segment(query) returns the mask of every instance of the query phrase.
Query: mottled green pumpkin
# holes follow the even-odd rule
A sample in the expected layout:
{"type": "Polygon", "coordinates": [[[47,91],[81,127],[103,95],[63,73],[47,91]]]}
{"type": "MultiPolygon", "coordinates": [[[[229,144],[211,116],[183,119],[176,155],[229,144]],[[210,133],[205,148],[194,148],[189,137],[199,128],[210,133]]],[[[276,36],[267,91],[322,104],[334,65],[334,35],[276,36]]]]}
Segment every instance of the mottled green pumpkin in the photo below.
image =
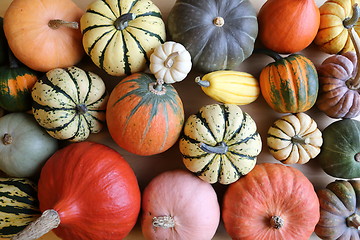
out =
{"type": "Polygon", "coordinates": [[[360,215],[359,216],[360,206],[360,180],[335,180],[327,185],[326,188],[318,191],[318,196],[320,204],[320,219],[315,229],[316,235],[323,239],[342,239],[346,240],[355,239],[359,239],[360,215]]]}
{"type": "Polygon", "coordinates": [[[353,119],[344,119],[335,122],[326,127],[323,131],[323,145],[320,153],[318,156],[318,160],[321,166],[326,173],[334,177],[349,179],[358,178],[360,177],[360,121],[353,119]]]}

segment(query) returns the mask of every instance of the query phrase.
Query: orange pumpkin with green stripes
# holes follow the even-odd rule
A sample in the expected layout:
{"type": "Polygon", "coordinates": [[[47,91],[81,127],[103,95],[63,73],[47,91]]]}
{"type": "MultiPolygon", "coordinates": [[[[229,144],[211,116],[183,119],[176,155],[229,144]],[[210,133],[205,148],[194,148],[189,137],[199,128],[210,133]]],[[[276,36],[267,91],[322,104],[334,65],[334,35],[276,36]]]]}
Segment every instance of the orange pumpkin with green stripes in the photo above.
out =
{"type": "Polygon", "coordinates": [[[184,121],[184,111],[182,102],[176,90],[172,85],[164,84],[156,80],[153,75],[142,73],[135,73],[125,78],[115,86],[110,95],[106,112],[107,123],[109,132],[114,141],[122,148],[137,155],[154,155],[165,151],[174,145],[180,135],[184,121]]]}
{"type": "Polygon", "coordinates": [[[276,111],[282,113],[295,113],[304,112],[310,109],[315,103],[317,98],[319,85],[317,72],[315,67],[311,60],[299,54],[294,54],[283,58],[278,54],[272,51],[268,54],[276,60],[263,68],[260,74],[260,86],[262,95],[270,107],[276,111]]]}

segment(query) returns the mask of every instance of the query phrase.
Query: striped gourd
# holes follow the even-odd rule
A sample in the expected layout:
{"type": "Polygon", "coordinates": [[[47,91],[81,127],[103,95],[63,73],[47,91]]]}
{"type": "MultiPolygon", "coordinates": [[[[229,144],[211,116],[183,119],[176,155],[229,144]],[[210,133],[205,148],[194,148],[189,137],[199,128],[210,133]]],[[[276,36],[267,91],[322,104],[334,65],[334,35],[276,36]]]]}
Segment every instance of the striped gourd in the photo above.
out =
{"type": "Polygon", "coordinates": [[[108,96],[104,83],[100,77],[94,73],[88,72],[76,67],[71,67],[63,69],[59,68],[47,72],[45,76],[35,83],[32,91],[33,105],[33,114],[38,123],[53,137],[60,140],[81,141],[87,139],[90,133],[97,133],[102,129],[105,118],[105,112],[108,96]]]}
{"type": "Polygon", "coordinates": [[[259,84],[256,78],[249,73],[229,70],[222,70],[218,71],[214,71],[204,75],[202,78],[198,77],[195,80],[201,87],[204,92],[210,97],[219,102],[224,103],[242,105],[248,104],[256,100],[260,93],[260,89],[259,84]]]}
{"type": "Polygon", "coordinates": [[[0,238],[9,238],[13,236],[25,228],[28,224],[36,219],[40,216],[40,212],[38,208],[37,191],[36,185],[31,181],[25,178],[0,178],[0,238]]]}
{"type": "Polygon", "coordinates": [[[81,19],[80,24],[83,35],[83,44],[85,51],[91,58],[94,63],[109,74],[114,76],[129,75],[132,73],[143,71],[149,65],[149,58],[155,47],[165,42],[166,35],[165,32],[165,26],[159,8],[150,0],[96,0],[89,5],[86,12],[81,19]]]}
{"type": "Polygon", "coordinates": [[[260,87],[262,95],[270,107],[276,111],[282,113],[293,113],[304,112],[310,109],[315,104],[317,97],[319,85],[317,72],[315,67],[311,60],[299,54],[290,55],[284,58],[274,52],[268,54],[276,60],[263,68],[260,74],[260,87]]]}
{"type": "Polygon", "coordinates": [[[180,150],[183,156],[183,161],[186,167],[191,171],[195,173],[202,179],[210,183],[220,182],[222,184],[229,184],[235,182],[242,176],[250,172],[255,167],[257,156],[261,152],[262,143],[255,122],[250,115],[244,112],[236,104],[213,104],[204,106],[200,109],[198,113],[190,116],[185,123],[183,134],[180,140],[180,150]]]}
{"type": "Polygon", "coordinates": [[[274,156],[274,158],[286,164],[292,164],[296,163],[301,164],[305,164],[311,159],[315,158],[320,152],[323,141],[321,132],[317,127],[316,122],[308,115],[304,113],[300,113],[296,114],[290,114],[282,117],[274,122],[268,131],[267,143],[269,148],[270,153],[274,156]]]}

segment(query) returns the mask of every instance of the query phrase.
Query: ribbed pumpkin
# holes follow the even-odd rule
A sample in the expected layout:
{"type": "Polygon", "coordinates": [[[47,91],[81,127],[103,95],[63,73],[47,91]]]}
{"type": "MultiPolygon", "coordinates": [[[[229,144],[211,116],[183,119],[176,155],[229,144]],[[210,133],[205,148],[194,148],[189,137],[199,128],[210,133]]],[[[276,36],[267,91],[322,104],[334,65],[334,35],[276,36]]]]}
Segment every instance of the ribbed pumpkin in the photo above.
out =
{"type": "Polygon", "coordinates": [[[0,68],[0,107],[10,112],[20,112],[30,110],[32,101],[31,94],[31,90],[35,83],[38,79],[37,73],[27,67],[20,64],[9,50],[9,66],[5,65],[0,68]]]}
{"type": "Polygon", "coordinates": [[[250,172],[254,167],[256,163],[257,157],[261,150],[262,144],[255,122],[250,115],[244,112],[236,104],[213,104],[203,106],[198,113],[191,115],[187,120],[184,127],[183,134],[180,140],[180,150],[183,156],[183,161],[186,167],[204,181],[211,183],[219,182],[222,184],[229,184],[235,182],[242,176],[250,172]]]}
{"type": "Polygon", "coordinates": [[[267,142],[270,153],[278,160],[285,164],[292,164],[296,163],[301,164],[305,164],[311,159],[315,158],[320,152],[323,141],[321,132],[317,127],[316,122],[308,115],[304,113],[297,113],[284,116],[275,121],[268,131],[267,142]]]}
{"type": "Polygon", "coordinates": [[[217,101],[223,103],[230,104],[243,105],[251,103],[257,99],[260,93],[260,89],[259,84],[256,78],[250,74],[245,72],[234,71],[228,70],[222,70],[209,73],[201,77],[197,77],[195,80],[198,85],[200,85],[205,94],[217,101]]]}
{"type": "Polygon", "coordinates": [[[343,180],[335,180],[327,185],[325,189],[321,189],[317,192],[320,204],[320,219],[315,229],[316,235],[323,239],[359,239],[360,215],[359,216],[360,204],[359,200],[360,196],[360,180],[351,180],[347,181],[343,180]]]}
{"type": "Polygon", "coordinates": [[[360,63],[360,45],[359,38],[354,29],[351,29],[350,35],[354,43],[356,54],[352,51],[331,56],[324,60],[317,70],[319,75],[320,87],[319,95],[316,104],[318,108],[330,117],[335,118],[352,118],[357,117],[360,113],[360,96],[359,92],[360,86],[360,69],[359,71],[360,63]]]}
{"type": "Polygon", "coordinates": [[[250,173],[229,186],[224,195],[222,210],[222,217],[224,224],[226,230],[232,239],[252,240],[256,239],[261,240],[308,240],[313,232],[320,215],[318,198],[312,184],[303,173],[295,168],[275,163],[264,163],[256,165],[250,173]]]}
{"type": "Polygon", "coordinates": [[[310,109],[315,103],[317,98],[319,85],[317,72],[315,67],[311,60],[304,56],[297,54],[290,55],[284,58],[275,52],[269,51],[268,54],[276,61],[269,64],[261,70],[259,79],[260,81],[260,87],[262,95],[270,107],[276,111],[282,113],[293,113],[304,112],[310,109]]]}
{"type": "Polygon", "coordinates": [[[142,73],[136,73],[125,78],[115,86],[110,95],[106,112],[107,125],[111,136],[118,145],[128,151],[138,155],[154,155],[165,151],[171,147],[177,140],[180,134],[184,120],[184,111],[182,102],[177,92],[173,86],[159,82],[155,79],[153,75],[142,73]]]}
{"type": "Polygon", "coordinates": [[[128,0],[124,1],[112,0],[96,0],[89,5],[86,12],[82,17],[80,22],[81,30],[83,34],[83,44],[85,51],[91,58],[95,65],[105,70],[108,74],[118,76],[127,75],[145,70],[149,62],[149,58],[155,47],[164,42],[166,37],[165,30],[165,26],[159,9],[151,0],[128,0]]]}
{"type": "Polygon", "coordinates": [[[41,213],[39,209],[37,195],[37,187],[31,180],[24,178],[0,178],[0,238],[9,238],[13,236],[22,230],[30,223],[39,217],[41,213]]]}
{"type": "Polygon", "coordinates": [[[47,72],[45,76],[35,83],[32,91],[33,105],[33,114],[38,123],[53,137],[60,140],[81,141],[87,139],[90,134],[99,132],[102,128],[105,120],[105,112],[108,96],[104,83],[100,77],[93,73],[85,71],[77,67],[63,68],[65,69],[58,68],[47,72]]]}
{"type": "Polygon", "coordinates": [[[360,178],[360,121],[352,119],[344,119],[332,123],[323,130],[323,145],[320,153],[317,158],[324,171],[331,176],[341,178],[349,179],[360,178]]]}
{"type": "Polygon", "coordinates": [[[329,0],[319,7],[320,13],[320,26],[317,34],[313,42],[318,46],[320,50],[330,54],[334,54],[343,53],[355,50],[349,34],[349,29],[354,28],[358,34],[360,33],[359,8],[356,4],[360,4],[360,1],[356,0],[329,0]]]}
{"type": "Polygon", "coordinates": [[[258,24],[256,16],[256,11],[249,0],[177,0],[175,3],[168,16],[167,27],[171,40],[182,44],[190,52],[194,67],[200,71],[206,73],[213,71],[227,69],[234,70],[246,59],[251,55],[254,48],[254,43],[258,33],[258,24]]]}

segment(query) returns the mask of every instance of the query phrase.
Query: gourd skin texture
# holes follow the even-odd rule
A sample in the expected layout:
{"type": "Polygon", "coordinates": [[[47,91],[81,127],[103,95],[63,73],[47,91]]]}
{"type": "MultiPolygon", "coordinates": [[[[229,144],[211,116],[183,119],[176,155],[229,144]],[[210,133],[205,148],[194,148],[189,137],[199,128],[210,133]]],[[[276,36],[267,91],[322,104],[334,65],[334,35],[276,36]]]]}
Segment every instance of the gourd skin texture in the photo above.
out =
{"type": "Polygon", "coordinates": [[[316,235],[323,239],[359,239],[359,230],[358,232],[359,223],[356,218],[359,218],[359,214],[360,180],[351,180],[347,181],[343,180],[335,180],[327,185],[325,189],[321,189],[317,192],[320,204],[320,219],[315,229],[316,235]]]}
{"type": "Polygon", "coordinates": [[[360,156],[358,156],[360,151],[360,136],[359,132],[360,128],[360,122],[353,119],[344,119],[332,123],[323,130],[323,138],[324,142],[322,148],[322,150],[318,156],[318,161],[325,172],[331,176],[348,179],[359,178],[360,176],[360,156]]]}
{"type": "Polygon", "coordinates": [[[263,163],[255,166],[255,168],[248,174],[229,186],[224,196],[222,211],[222,217],[224,224],[226,230],[232,239],[253,240],[287,240],[291,239],[302,240],[308,240],[310,237],[319,219],[319,202],[312,183],[308,180],[302,172],[292,167],[274,163],[263,163]],[[271,217],[280,216],[283,220],[283,225],[278,228],[271,226],[271,217]]]}
{"type": "Polygon", "coordinates": [[[187,171],[181,170],[173,170],[161,174],[154,178],[146,187],[143,193],[142,206],[143,210],[141,220],[142,231],[145,238],[148,239],[199,240],[207,240],[212,239],[216,231],[220,221],[220,209],[216,193],[210,184],[203,181],[187,171]],[[153,226],[153,217],[170,216],[174,219],[175,226],[170,228],[156,227],[153,226]]]}
{"type": "Polygon", "coordinates": [[[194,67],[199,71],[207,73],[213,71],[226,69],[233,70],[239,66],[243,61],[251,55],[258,32],[258,25],[256,15],[256,11],[249,0],[225,0],[221,1],[213,0],[177,0],[169,13],[167,25],[169,34],[171,39],[184,45],[191,55],[194,67]],[[218,17],[222,17],[224,21],[224,25],[218,27],[214,23],[214,19],[218,17]]]}
{"type": "Polygon", "coordinates": [[[182,102],[177,92],[173,86],[166,84],[163,85],[164,93],[162,94],[152,92],[149,88],[151,84],[155,84],[156,80],[153,75],[142,73],[136,73],[124,78],[112,91],[107,106],[106,116],[108,129],[111,136],[118,145],[126,150],[135,154],[144,156],[157,154],[165,151],[175,144],[180,135],[184,121],[184,111],[182,102]]]}
{"type": "Polygon", "coordinates": [[[97,133],[102,130],[105,119],[105,112],[108,96],[104,82],[98,75],[88,72],[76,67],[71,67],[63,69],[58,68],[47,72],[45,76],[36,82],[32,90],[33,105],[32,108],[34,116],[38,123],[53,137],[57,139],[76,142],[86,140],[91,133],[97,133]]]}
{"type": "Polygon", "coordinates": [[[33,176],[38,173],[45,162],[58,148],[58,144],[57,140],[49,136],[37,123],[31,115],[24,113],[10,113],[0,118],[0,135],[1,139],[0,146],[0,169],[10,176],[17,177],[28,177],[33,176]],[[12,136],[9,140],[8,136],[12,136]]]}
{"type": "Polygon", "coordinates": [[[237,105],[231,104],[214,104],[201,107],[199,112],[190,116],[185,123],[183,133],[180,139],[179,147],[183,157],[183,161],[185,165],[190,171],[195,173],[198,177],[207,182],[212,183],[218,182],[222,184],[230,184],[234,182],[251,171],[254,167],[256,163],[257,157],[261,150],[262,144],[260,136],[255,122],[250,115],[242,111],[237,105]],[[210,149],[215,147],[217,150],[210,149]]]}
{"type": "Polygon", "coordinates": [[[41,214],[39,210],[37,195],[37,187],[31,180],[24,178],[0,178],[0,221],[0,238],[9,238],[15,235],[27,226],[31,222],[37,219],[41,214]]]}
{"type": "Polygon", "coordinates": [[[83,35],[83,44],[85,51],[91,58],[95,65],[104,70],[110,75],[117,76],[130,75],[133,73],[140,72],[146,69],[149,63],[149,58],[155,47],[164,42],[166,38],[165,27],[160,11],[156,5],[151,0],[124,0],[120,1],[116,0],[96,0],[89,5],[86,12],[81,18],[80,24],[83,35]],[[124,17],[131,19],[124,22],[123,26],[118,28],[117,20],[124,17]]]}
{"type": "Polygon", "coordinates": [[[101,144],[84,141],[86,142],[74,143],[56,152],[46,163],[42,170],[38,186],[39,194],[40,210],[44,211],[48,209],[53,209],[57,211],[60,216],[60,226],[53,230],[57,236],[64,240],[105,240],[115,240],[122,239],[128,234],[135,224],[140,210],[140,192],[135,174],[129,165],[122,156],[112,149],[101,144]]]}
{"type": "MultiPolygon", "coordinates": [[[[329,0],[319,7],[320,13],[320,24],[318,32],[313,42],[318,46],[320,50],[325,52],[329,54],[340,54],[355,50],[354,49],[354,46],[349,35],[348,28],[344,24],[344,20],[351,18],[353,13],[353,4],[360,4],[360,1],[356,0],[329,0]]],[[[360,24],[358,20],[353,27],[357,33],[360,33],[360,24]]]]}
{"type": "Polygon", "coordinates": [[[315,103],[317,98],[319,85],[318,75],[315,67],[311,60],[299,54],[295,54],[277,60],[269,64],[261,70],[260,77],[259,76],[261,93],[268,104],[271,108],[280,113],[293,113],[304,112],[310,109],[315,103]]]}
{"type": "Polygon", "coordinates": [[[61,27],[57,29],[53,29],[48,26],[49,20],[58,19],[69,21],[79,22],[80,18],[84,12],[70,0],[53,1],[55,0],[13,0],[5,13],[4,20],[4,30],[10,47],[17,59],[32,69],[43,72],[46,72],[54,68],[68,67],[74,65],[80,61],[84,54],[81,41],[82,37],[80,29],[73,29],[66,27],[61,27]]]}
{"type": "Polygon", "coordinates": [[[263,43],[265,47],[279,53],[294,53],[302,50],[309,46],[316,36],[320,22],[320,15],[319,10],[314,0],[297,0],[293,1],[285,0],[268,0],[261,7],[257,16],[259,24],[259,40],[263,43]]]}

